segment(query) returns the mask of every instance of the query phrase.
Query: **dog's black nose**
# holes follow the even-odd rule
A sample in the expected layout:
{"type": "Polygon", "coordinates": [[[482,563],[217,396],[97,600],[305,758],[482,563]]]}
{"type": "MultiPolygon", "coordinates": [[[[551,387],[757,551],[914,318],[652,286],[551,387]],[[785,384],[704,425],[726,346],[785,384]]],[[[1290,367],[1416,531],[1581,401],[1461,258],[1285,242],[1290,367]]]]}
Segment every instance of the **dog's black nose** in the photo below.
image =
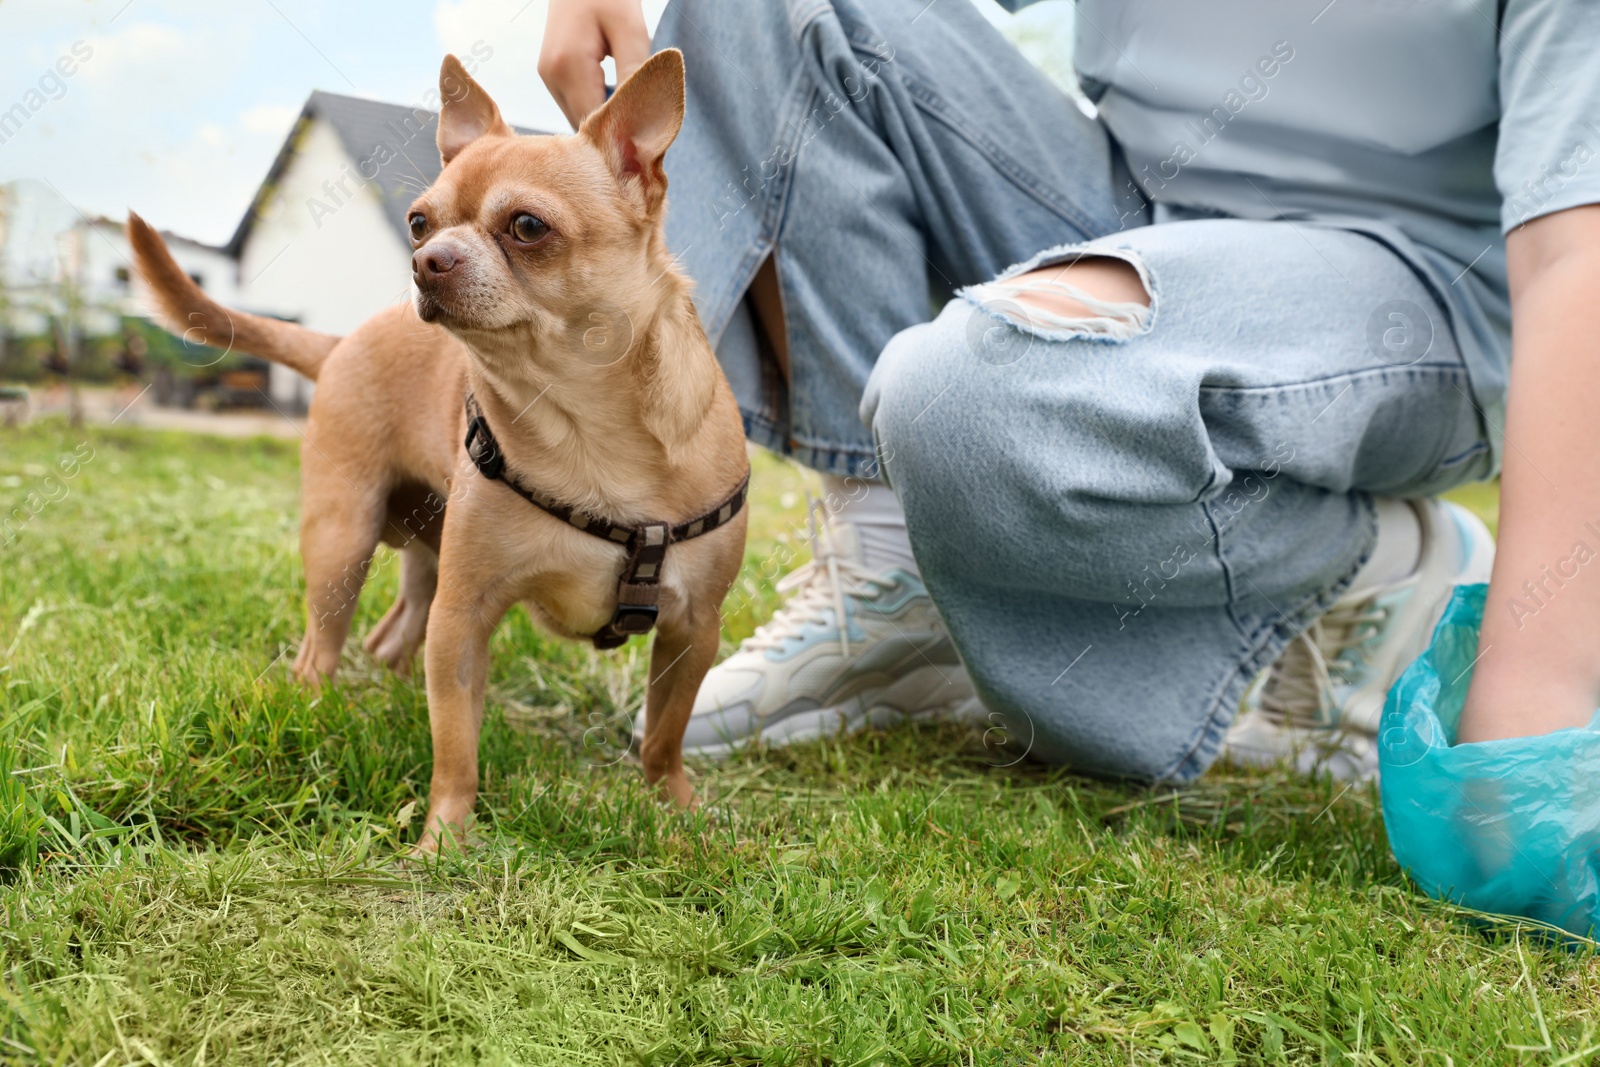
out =
{"type": "Polygon", "coordinates": [[[448,247],[418,249],[413,256],[413,274],[419,280],[429,280],[445,274],[452,270],[457,263],[457,258],[448,247]]]}

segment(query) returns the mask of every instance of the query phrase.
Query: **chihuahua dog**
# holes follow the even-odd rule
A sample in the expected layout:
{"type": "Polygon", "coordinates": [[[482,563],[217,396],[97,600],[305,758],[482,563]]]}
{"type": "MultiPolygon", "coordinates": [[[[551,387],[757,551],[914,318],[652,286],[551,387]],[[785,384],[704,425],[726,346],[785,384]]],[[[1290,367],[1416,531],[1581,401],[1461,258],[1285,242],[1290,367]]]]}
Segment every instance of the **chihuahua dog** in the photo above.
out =
{"type": "Polygon", "coordinates": [[[312,685],[334,675],[361,586],[380,539],[401,551],[400,597],[365,642],[373,656],[404,671],[423,639],[434,762],[424,849],[465,828],[477,801],[479,737],[491,632],[518,601],[553,633],[610,647],[655,625],[641,757],[646,778],[680,806],[695,803],[681,760],[681,741],[695,695],[719,648],[720,605],[742,561],[747,514],[741,508],[748,467],[740,414],[664,241],[665,154],[682,124],[685,102],[682,54],[672,49],[652,56],[571,136],[516,136],[454,56],[443,61],[438,141],[444,172],[411,208],[414,303],[384,310],[342,339],[219,307],[188,280],[153,229],[130,214],[129,231],[139,267],[170,329],[286,364],[317,380],[301,454],[303,487],[301,548],[307,583],[307,629],[294,672],[312,685]]]}

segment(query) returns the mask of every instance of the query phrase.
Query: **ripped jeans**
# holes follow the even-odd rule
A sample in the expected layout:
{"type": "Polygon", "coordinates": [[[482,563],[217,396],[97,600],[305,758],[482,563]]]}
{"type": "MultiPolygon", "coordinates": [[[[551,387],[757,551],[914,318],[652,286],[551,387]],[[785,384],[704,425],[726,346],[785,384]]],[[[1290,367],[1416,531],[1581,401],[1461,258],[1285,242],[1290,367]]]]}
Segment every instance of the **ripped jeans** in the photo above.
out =
{"type": "Polygon", "coordinates": [[[689,67],[689,119],[669,156],[669,241],[697,283],[697,306],[742,406],[751,439],[831,474],[887,475],[905,509],[918,565],[981,695],[1020,752],[1092,772],[1154,780],[1188,781],[1213,762],[1246,684],[1348,585],[1375,539],[1370,494],[1427,495],[1491,473],[1489,450],[1446,312],[1406,262],[1368,235],[1306,224],[1152,213],[1135,192],[1105,127],[1082,114],[964,2],[807,0],[751,5],[728,0],[673,0],[655,42],[684,49],[689,67]],[[1137,270],[1151,304],[1092,307],[1088,321],[1038,315],[1008,278],[1085,255],[1119,257],[1137,270]],[[788,374],[765,352],[743,296],[762,261],[774,251],[787,328],[788,374]],[[952,298],[930,317],[930,299],[952,298]]]}

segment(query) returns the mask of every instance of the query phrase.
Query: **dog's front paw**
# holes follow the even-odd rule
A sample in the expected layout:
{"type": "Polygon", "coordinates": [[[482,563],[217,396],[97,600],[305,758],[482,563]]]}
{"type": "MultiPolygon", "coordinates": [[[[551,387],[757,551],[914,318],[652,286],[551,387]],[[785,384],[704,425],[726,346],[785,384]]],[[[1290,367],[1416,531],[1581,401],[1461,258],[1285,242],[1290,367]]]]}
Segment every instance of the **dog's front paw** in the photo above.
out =
{"type": "Polygon", "coordinates": [[[689,811],[697,810],[700,806],[700,799],[697,795],[685,772],[680,768],[661,776],[654,784],[659,797],[681,809],[689,811]]]}
{"type": "Polygon", "coordinates": [[[318,689],[332,678],[337,662],[336,658],[333,666],[324,671],[317,661],[317,650],[313,642],[308,639],[303,644],[295,659],[292,669],[293,675],[305,688],[318,689]]]}
{"type": "Polygon", "coordinates": [[[480,844],[481,840],[472,831],[473,820],[472,805],[470,801],[466,803],[441,803],[431,808],[426,820],[422,836],[412,851],[413,858],[430,860],[451,852],[463,852],[480,844]]]}

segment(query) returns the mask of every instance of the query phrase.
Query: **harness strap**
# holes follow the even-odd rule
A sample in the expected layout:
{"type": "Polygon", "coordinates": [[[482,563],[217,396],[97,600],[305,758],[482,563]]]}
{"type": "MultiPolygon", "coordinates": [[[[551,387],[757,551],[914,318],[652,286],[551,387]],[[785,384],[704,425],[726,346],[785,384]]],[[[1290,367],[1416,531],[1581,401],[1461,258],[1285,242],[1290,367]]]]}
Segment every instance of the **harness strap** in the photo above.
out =
{"type": "Polygon", "coordinates": [[[598,649],[620,647],[630,636],[648,633],[655,626],[659,611],[660,577],[668,545],[703,535],[729,522],[745,505],[750,477],[748,470],[732,494],[708,512],[672,526],[660,521],[626,525],[584,512],[525,485],[506,469],[504,456],[474,396],[469,392],[464,400],[468,422],[465,448],[481,475],[490,480],[499,481],[539,509],[585,533],[624,548],[626,552],[619,580],[617,602],[612,619],[590,638],[598,649]]]}

